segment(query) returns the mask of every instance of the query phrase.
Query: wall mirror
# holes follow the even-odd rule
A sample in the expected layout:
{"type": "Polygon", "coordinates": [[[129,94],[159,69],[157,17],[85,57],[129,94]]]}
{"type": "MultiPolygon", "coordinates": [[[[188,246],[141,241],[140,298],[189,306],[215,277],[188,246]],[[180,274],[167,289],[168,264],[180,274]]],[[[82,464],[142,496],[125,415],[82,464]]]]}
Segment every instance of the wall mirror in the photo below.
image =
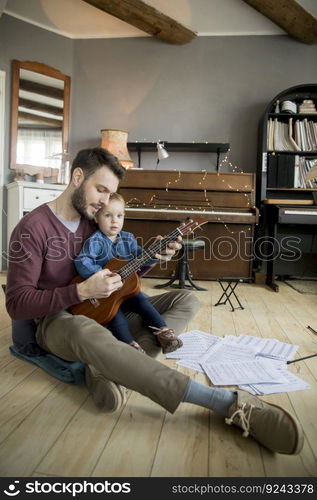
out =
{"type": "Polygon", "coordinates": [[[12,90],[10,168],[30,175],[41,174],[45,177],[57,178],[59,172],[68,158],[69,122],[70,77],[51,67],[41,63],[31,62],[23,62],[15,60],[12,63],[12,90]]]}

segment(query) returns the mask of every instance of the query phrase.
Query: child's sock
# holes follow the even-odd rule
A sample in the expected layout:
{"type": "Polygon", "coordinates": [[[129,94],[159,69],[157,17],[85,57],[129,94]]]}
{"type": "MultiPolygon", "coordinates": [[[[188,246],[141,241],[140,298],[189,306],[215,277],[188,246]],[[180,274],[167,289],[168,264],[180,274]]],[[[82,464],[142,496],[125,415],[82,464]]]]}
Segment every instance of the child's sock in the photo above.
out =
{"type": "Polygon", "coordinates": [[[225,417],[227,417],[230,406],[235,402],[237,397],[235,393],[229,390],[225,389],[216,388],[205,386],[194,381],[190,380],[187,387],[183,400],[183,402],[191,403],[208,408],[225,417]]]}

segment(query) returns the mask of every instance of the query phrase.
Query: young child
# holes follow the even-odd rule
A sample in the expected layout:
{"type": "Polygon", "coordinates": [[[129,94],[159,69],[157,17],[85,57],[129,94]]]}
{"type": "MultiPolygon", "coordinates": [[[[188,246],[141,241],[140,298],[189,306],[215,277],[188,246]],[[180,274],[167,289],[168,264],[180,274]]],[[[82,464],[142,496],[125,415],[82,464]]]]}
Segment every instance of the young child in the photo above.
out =
{"type": "MultiPolygon", "coordinates": [[[[85,279],[103,268],[110,259],[117,258],[129,261],[139,255],[142,251],[133,234],[122,230],[124,219],[124,213],[125,203],[123,197],[117,193],[112,193],[108,205],[98,211],[96,218],[99,228],[85,243],[80,253],[75,260],[75,265],[78,273],[85,279]]],[[[173,329],[169,329],[162,317],[141,291],[138,294],[122,303],[116,315],[106,326],[117,339],[127,343],[139,351],[144,352],[140,346],[134,339],[128,328],[128,323],[124,311],[131,311],[139,314],[146,326],[152,329],[162,347],[163,353],[173,352],[184,344],[175,334],[173,329]]],[[[149,261],[147,265],[151,264],[155,261],[149,261]]]]}

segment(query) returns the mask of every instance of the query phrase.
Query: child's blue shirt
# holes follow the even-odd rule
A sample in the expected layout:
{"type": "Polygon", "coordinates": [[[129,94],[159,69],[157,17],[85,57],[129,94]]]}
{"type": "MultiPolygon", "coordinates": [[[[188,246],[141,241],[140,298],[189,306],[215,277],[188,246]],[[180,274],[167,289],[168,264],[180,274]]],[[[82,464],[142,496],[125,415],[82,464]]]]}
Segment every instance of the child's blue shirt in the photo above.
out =
{"type": "MultiPolygon", "coordinates": [[[[125,231],[121,231],[114,242],[99,230],[96,230],[85,242],[79,254],[74,260],[77,272],[79,273],[82,278],[86,279],[96,272],[101,270],[105,266],[107,262],[113,258],[123,259],[128,261],[136,257],[141,254],[143,250],[141,246],[138,245],[135,236],[131,233],[125,231]]],[[[150,266],[157,262],[157,261],[153,259],[146,262],[146,266],[150,266]]]]}

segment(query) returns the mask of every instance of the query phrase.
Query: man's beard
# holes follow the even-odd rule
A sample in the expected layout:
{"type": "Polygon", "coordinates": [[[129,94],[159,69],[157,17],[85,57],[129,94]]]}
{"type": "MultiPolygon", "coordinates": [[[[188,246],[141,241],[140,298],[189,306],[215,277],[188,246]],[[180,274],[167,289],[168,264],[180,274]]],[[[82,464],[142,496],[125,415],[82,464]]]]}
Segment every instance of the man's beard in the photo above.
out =
{"type": "Polygon", "coordinates": [[[76,210],[83,218],[91,220],[95,217],[87,212],[86,202],[85,189],[84,190],[85,181],[73,192],[71,200],[73,205],[73,206],[76,210]]]}

